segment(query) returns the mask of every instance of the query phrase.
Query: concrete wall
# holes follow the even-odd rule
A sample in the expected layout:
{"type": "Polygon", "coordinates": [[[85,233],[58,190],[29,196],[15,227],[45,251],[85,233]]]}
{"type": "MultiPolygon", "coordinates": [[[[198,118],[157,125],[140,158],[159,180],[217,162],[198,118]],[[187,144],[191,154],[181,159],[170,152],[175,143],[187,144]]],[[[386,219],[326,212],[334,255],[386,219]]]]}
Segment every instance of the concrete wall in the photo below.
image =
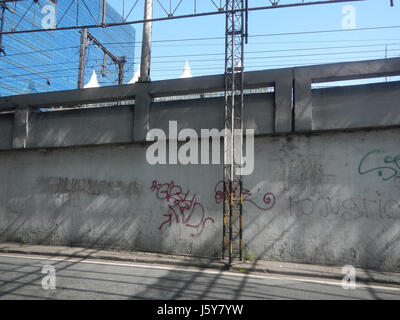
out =
{"type": "Polygon", "coordinates": [[[313,111],[313,130],[352,129],[370,127],[376,127],[380,124],[385,126],[398,125],[400,121],[399,103],[400,87],[400,82],[390,82],[386,83],[381,83],[343,87],[338,87],[314,90],[312,91],[313,111]]]}
{"type": "Polygon", "coordinates": [[[131,106],[124,106],[122,107],[108,107],[102,108],[66,110],[59,112],[35,112],[30,114],[30,119],[29,132],[27,142],[28,146],[33,148],[44,147],[56,147],[82,145],[86,145],[128,142],[132,141],[133,121],[134,108],[131,106]]]}
{"type": "MultiPolygon", "coordinates": [[[[146,146],[126,145],[44,150],[5,151],[0,152],[0,241],[24,241],[34,243],[59,244],[182,253],[216,257],[221,253],[222,240],[221,183],[221,165],[182,165],[150,166],[145,160],[146,146]]],[[[244,179],[245,192],[244,213],[244,239],[245,251],[273,260],[343,265],[347,263],[359,266],[400,270],[400,150],[399,145],[400,129],[382,129],[347,133],[327,133],[274,137],[260,137],[255,140],[256,153],[254,173],[244,179]]]]}
{"type": "Polygon", "coordinates": [[[13,135],[14,115],[14,114],[9,113],[11,114],[5,114],[0,117],[0,149],[11,149],[12,145],[13,135]]]}
{"type": "Polygon", "coordinates": [[[46,243],[156,251],[188,253],[207,256],[217,256],[220,250],[221,225],[220,209],[213,200],[214,196],[208,186],[216,185],[215,177],[221,176],[221,168],[217,166],[151,166],[147,164],[145,157],[146,146],[128,145],[44,150],[0,151],[0,241],[24,241],[32,243],[46,243]],[[158,184],[175,182],[168,193],[183,200],[175,208],[178,220],[174,216],[170,223],[162,224],[169,219],[168,215],[172,212],[167,206],[173,202],[167,199],[166,189],[153,184],[153,180],[158,184]],[[187,205],[190,209],[180,212],[179,208],[187,205]],[[183,198],[183,193],[189,192],[187,199],[183,198]]]}
{"type": "Polygon", "coordinates": [[[257,139],[255,169],[254,174],[245,179],[244,183],[262,206],[262,195],[266,192],[273,192],[276,202],[272,209],[267,211],[258,210],[250,201],[245,207],[245,229],[244,238],[249,251],[270,259],[311,263],[345,265],[346,263],[366,267],[400,270],[400,129],[338,133],[324,133],[308,136],[304,135],[257,139]]]}
{"type": "MultiPolygon", "coordinates": [[[[184,95],[221,91],[224,85],[223,76],[204,77],[64,92],[0,98],[0,111],[12,111],[0,115],[0,241],[18,241],[47,244],[58,244],[181,253],[213,257],[220,257],[222,246],[222,165],[166,165],[150,166],[146,160],[147,144],[143,141],[150,128],[168,129],[168,120],[178,120],[178,129],[223,128],[223,98],[208,98],[154,103],[153,97],[184,95]],[[43,113],[34,110],[40,107],[72,106],[123,100],[131,101],[126,106],[68,110],[43,113]]],[[[385,83],[312,90],[311,83],[395,75],[400,74],[400,58],[382,60],[252,72],[245,75],[246,88],[275,87],[272,93],[250,94],[245,97],[244,118],[246,127],[255,129],[255,169],[252,175],[244,177],[244,251],[272,260],[341,265],[347,264],[400,271],[400,104],[400,82],[385,83]]]]}
{"type": "MultiPolygon", "coordinates": [[[[177,120],[179,128],[186,127],[198,130],[202,128],[223,128],[224,104],[222,98],[209,98],[164,102],[156,102],[153,98],[213,93],[224,91],[224,75],[209,76],[107,87],[6,97],[0,97],[0,149],[19,148],[31,148],[94,145],[101,145],[107,143],[145,142],[147,132],[152,128],[166,128],[169,120],[177,120]],[[78,106],[116,101],[124,101],[130,104],[122,107],[83,109],[78,106]],[[35,110],[62,106],[76,109],[39,114],[35,110]],[[3,115],[1,111],[10,111],[14,113],[3,115]]],[[[400,81],[394,82],[324,89],[312,89],[313,83],[391,76],[400,75],[400,58],[392,58],[359,62],[339,63],[316,66],[246,72],[244,78],[244,85],[246,89],[274,88],[274,92],[258,94],[249,94],[245,96],[244,121],[246,127],[255,129],[256,135],[281,134],[314,131],[385,127],[400,125],[399,111],[400,81]]]]}

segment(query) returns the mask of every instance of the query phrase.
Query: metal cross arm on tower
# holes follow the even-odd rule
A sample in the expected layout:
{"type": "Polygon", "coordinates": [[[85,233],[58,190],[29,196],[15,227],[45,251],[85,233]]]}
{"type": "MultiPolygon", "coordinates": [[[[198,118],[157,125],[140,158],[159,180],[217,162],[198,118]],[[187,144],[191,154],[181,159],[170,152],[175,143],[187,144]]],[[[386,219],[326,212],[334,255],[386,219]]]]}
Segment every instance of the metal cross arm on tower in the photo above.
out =
{"type": "Polygon", "coordinates": [[[89,39],[101,49],[104,53],[110,57],[112,61],[116,64],[119,69],[119,84],[122,84],[123,80],[124,72],[124,66],[126,62],[126,58],[125,56],[119,57],[117,57],[114,55],[99,41],[89,32],[88,31],[87,35],[89,39]]]}
{"type": "Polygon", "coordinates": [[[103,51],[105,55],[108,55],[118,68],[119,73],[118,74],[118,83],[119,85],[123,83],[124,73],[124,66],[126,62],[126,56],[118,57],[113,54],[97,39],[85,28],[81,32],[80,60],[79,61],[78,86],[78,89],[82,88],[84,80],[85,74],[86,51],[88,46],[88,39],[97,46],[103,51]]]}

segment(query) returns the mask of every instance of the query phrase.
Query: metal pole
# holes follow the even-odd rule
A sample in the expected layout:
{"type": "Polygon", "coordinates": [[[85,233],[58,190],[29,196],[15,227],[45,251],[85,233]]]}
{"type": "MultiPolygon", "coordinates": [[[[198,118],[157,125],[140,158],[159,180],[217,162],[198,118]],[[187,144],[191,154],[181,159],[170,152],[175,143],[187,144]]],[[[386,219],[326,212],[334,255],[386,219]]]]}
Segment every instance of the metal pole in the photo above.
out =
{"type": "Polygon", "coordinates": [[[86,54],[88,42],[88,30],[87,28],[83,28],[81,32],[80,51],[79,69],[78,78],[78,89],[79,89],[83,88],[84,84],[85,70],[86,54]]]}
{"type": "Polygon", "coordinates": [[[142,47],[141,56],[141,62],[140,75],[139,82],[150,82],[150,72],[151,56],[152,34],[152,21],[147,21],[153,19],[153,0],[145,0],[145,6],[144,19],[145,21],[143,25],[142,47]]]}
{"type": "Polygon", "coordinates": [[[89,32],[87,32],[87,38],[91,40],[91,42],[98,46],[104,53],[103,61],[103,65],[102,70],[103,68],[102,74],[105,74],[105,70],[104,72],[106,62],[105,61],[105,55],[108,55],[112,60],[118,68],[119,72],[118,81],[119,86],[123,83],[124,77],[124,66],[126,62],[126,58],[125,56],[121,57],[117,57],[114,55],[99,41],[89,32]]]}
{"type": "Polygon", "coordinates": [[[242,260],[242,204],[243,198],[242,194],[241,163],[243,147],[243,72],[244,55],[245,26],[245,12],[241,10],[245,7],[245,0],[226,0],[226,27],[225,40],[226,44],[225,49],[225,122],[224,149],[224,197],[223,216],[224,220],[223,235],[223,257],[228,257],[228,265],[231,266],[234,259],[242,260]],[[234,161],[239,159],[239,164],[234,161]]]}
{"type": "Polygon", "coordinates": [[[106,75],[106,53],[104,53],[103,57],[102,72],[102,77],[104,78],[106,75]]]}
{"type": "Polygon", "coordinates": [[[124,76],[124,66],[126,62],[126,60],[125,56],[124,56],[119,59],[118,67],[119,71],[118,80],[118,84],[121,85],[123,84],[124,76]]]}
{"type": "Polygon", "coordinates": [[[2,52],[5,56],[6,55],[5,51],[2,46],[2,40],[3,34],[2,34],[4,26],[5,12],[5,4],[2,4],[2,11],[1,18],[0,35],[0,55],[2,52]]]}
{"type": "Polygon", "coordinates": [[[103,5],[102,20],[102,27],[104,28],[106,25],[106,0],[103,0],[103,5]]]}

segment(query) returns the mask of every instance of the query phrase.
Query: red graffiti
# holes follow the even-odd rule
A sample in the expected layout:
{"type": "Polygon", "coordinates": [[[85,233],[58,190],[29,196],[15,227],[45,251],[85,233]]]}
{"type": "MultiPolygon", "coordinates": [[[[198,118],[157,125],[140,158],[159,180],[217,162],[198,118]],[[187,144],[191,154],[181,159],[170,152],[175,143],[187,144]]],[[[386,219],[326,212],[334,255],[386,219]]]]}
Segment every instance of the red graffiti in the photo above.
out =
{"type": "Polygon", "coordinates": [[[168,213],[163,215],[167,218],[158,228],[160,231],[166,224],[170,227],[173,222],[178,224],[181,223],[187,227],[195,229],[198,232],[191,233],[191,238],[199,235],[203,232],[206,222],[209,221],[215,223],[214,219],[210,217],[205,218],[205,211],[203,205],[197,201],[197,197],[196,194],[190,196],[190,190],[183,192],[182,188],[174,183],[173,181],[169,183],[159,184],[154,180],[150,189],[150,190],[157,193],[157,197],[161,200],[164,200],[168,206],[168,213]],[[194,216],[198,216],[198,212],[201,218],[198,224],[191,222],[191,221],[194,216]]]}
{"type": "MultiPolygon", "coordinates": [[[[242,191],[243,198],[243,202],[247,202],[252,204],[253,205],[257,208],[263,211],[267,211],[273,208],[275,204],[275,196],[273,193],[269,192],[263,194],[262,199],[262,203],[260,206],[258,203],[254,198],[252,193],[247,189],[243,188],[242,191]]],[[[217,204],[220,204],[224,199],[224,190],[223,192],[224,181],[219,181],[216,185],[214,191],[215,193],[214,197],[217,204]]],[[[229,197],[229,189],[227,193],[228,199],[229,197]]],[[[259,189],[258,192],[260,191],[259,189]]]]}

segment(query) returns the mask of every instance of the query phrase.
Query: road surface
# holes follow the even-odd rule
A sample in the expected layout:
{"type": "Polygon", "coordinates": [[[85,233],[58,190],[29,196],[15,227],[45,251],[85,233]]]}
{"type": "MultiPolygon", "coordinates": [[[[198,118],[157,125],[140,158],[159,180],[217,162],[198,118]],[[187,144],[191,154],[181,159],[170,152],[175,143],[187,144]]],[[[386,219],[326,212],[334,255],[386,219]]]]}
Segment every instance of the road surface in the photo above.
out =
{"type": "Polygon", "coordinates": [[[400,288],[387,287],[383,285],[369,286],[358,284],[355,290],[346,290],[342,288],[341,281],[332,280],[296,278],[284,276],[273,276],[255,275],[243,273],[234,273],[216,270],[204,270],[166,266],[159,266],[133,263],[92,260],[87,260],[11,254],[0,254],[0,299],[157,299],[201,299],[215,299],[219,300],[234,299],[400,299],[400,288]],[[41,273],[46,265],[54,267],[55,273],[55,289],[44,289],[42,283],[48,288],[51,284],[49,273],[41,273]]]}

